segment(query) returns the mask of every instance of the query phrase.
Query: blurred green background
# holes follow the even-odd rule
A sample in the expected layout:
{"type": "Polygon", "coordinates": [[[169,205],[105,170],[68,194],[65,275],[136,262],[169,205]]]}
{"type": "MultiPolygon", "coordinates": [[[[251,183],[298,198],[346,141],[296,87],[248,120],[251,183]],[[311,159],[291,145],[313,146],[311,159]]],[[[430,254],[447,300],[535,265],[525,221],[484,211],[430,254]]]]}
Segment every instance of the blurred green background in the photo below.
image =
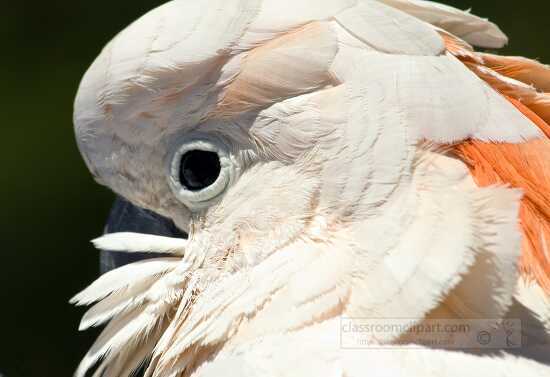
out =
{"type": "MultiPolygon", "coordinates": [[[[22,0],[3,5],[0,17],[0,35],[4,35],[0,64],[2,90],[0,103],[3,141],[0,156],[3,183],[0,187],[4,210],[0,219],[2,232],[0,323],[2,327],[0,347],[0,375],[7,377],[50,376],[70,376],[97,333],[77,333],[77,325],[84,310],[71,307],[66,301],[98,275],[98,253],[91,247],[89,240],[100,235],[113,198],[109,191],[94,183],[81,160],[74,141],[72,126],[72,103],[80,78],[105,43],[120,30],[140,15],[163,2],[150,0],[99,0],[89,1],[61,0],[35,1],[22,0]]],[[[512,40],[505,53],[522,55],[550,62],[549,23],[550,2],[546,0],[526,0],[513,6],[499,1],[470,0],[445,2],[463,9],[473,6],[474,13],[488,17],[499,24],[512,40]]]]}

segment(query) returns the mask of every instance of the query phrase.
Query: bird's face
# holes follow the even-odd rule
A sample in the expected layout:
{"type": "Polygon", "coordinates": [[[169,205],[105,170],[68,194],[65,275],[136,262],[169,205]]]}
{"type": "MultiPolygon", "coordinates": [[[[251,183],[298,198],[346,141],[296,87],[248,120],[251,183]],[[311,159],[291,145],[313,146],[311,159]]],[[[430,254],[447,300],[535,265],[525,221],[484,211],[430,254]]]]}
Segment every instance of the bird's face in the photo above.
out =
{"type": "MultiPolygon", "coordinates": [[[[297,238],[329,239],[330,223],[341,217],[343,205],[348,205],[348,215],[352,216],[352,205],[358,197],[349,196],[344,198],[337,194],[339,184],[345,185],[345,178],[352,163],[342,164],[344,160],[334,154],[346,154],[339,128],[346,120],[345,91],[339,86],[305,96],[298,101],[286,101],[262,110],[226,119],[209,119],[187,127],[163,134],[154,148],[142,144],[134,147],[122,145],[117,164],[125,168],[115,174],[106,174],[111,187],[124,187],[119,193],[138,205],[172,220],[180,230],[190,235],[186,252],[195,256],[198,268],[231,272],[256,265],[297,238]],[[128,178],[129,167],[139,171],[128,178]],[[323,116],[330,117],[330,122],[321,124],[323,116]]],[[[365,169],[356,173],[357,178],[370,169],[365,169]]],[[[364,183],[368,185],[368,176],[364,175],[364,183]]],[[[147,221],[154,222],[158,218],[152,217],[147,221]]]]}
{"type": "MultiPolygon", "coordinates": [[[[161,34],[153,21],[164,22],[163,14],[174,14],[189,5],[184,2],[173,2],[152,12],[118,35],[104,50],[84,77],[75,103],[75,121],[77,137],[83,156],[97,179],[134,204],[168,218],[190,235],[190,246],[197,240],[207,249],[197,253],[209,261],[223,261],[227,268],[257,263],[293,238],[305,235],[310,227],[318,234],[319,226],[355,206],[361,195],[359,187],[344,194],[351,169],[355,179],[366,187],[376,165],[387,170],[387,165],[375,164],[366,148],[375,144],[380,126],[353,131],[359,119],[350,119],[360,88],[346,88],[336,68],[331,72],[338,48],[336,33],[329,23],[312,22],[272,41],[264,39],[277,34],[262,35],[250,30],[248,35],[233,37],[264,45],[248,52],[223,50],[226,36],[214,38],[206,28],[193,33],[208,35],[204,52],[196,54],[197,44],[177,43],[177,35],[161,34]],[[152,52],[134,42],[139,39],[150,40],[157,46],[152,52]]],[[[406,140],[402,132],[392,143],[398,150],[390,164],[397,168],[398,160],[410,160],[412,140],[406,140]]],[[[397,176],[394,171],[388,179],[394,181],[397,176]]],[[[234,23],[228,23],[227,28],[240,27],[234,23]]]]}
{"type": "MultiPolygon", "coordinates": [[[[108,45],[84,77],[76,100],[75,111],[76,132],[81,151],[96,179],[136,205],[173,220],[180,229],[189,234],[190,245],[199,244],[205,249],[197,253],[211,263],[224,263],[224,269],[257,263],[293,238],[304,236],[311,227],[317,235],[333,209],[343,205],[336,186],[344,185],[348,169],[354,167],[356,180],[373,171],[357,168],[366,161],[345,162],[366,153],[359,147],[349,149],[342,135],[349,124],[350,99],[355,95],[329,70],[339,46],[329,23],[312,22],[270,42],[277,33],[259,34],[251,29],[247,35],[241,35],[247,23],[228,23],[226,31],[191,28],[198,41],[202,32],[207,41],[201,54],[180,25],[165,24],[160,35],[154,22],[165,22],[167,14],[198,11],[184,2],[172,2],[150,13],[123,32],[108,45]],[[234,52],[227,50],[226,39],[232,37],[261,47],[246,53],[233,44],[234,52]],[[155,48],[136,45],[137,40],[151,41],[155,48]],[[316,47],[308,54],[303,54],[312,42],[316,47]],[[288,63],[299,65],[299,70],[289,69],[288,63]],[[183,35],[171,35],[165,27],[183,35]]],[[[344,204],[350,204],[357,198],[348,193],[344,204]]],[[[241,9],[243,18],[254,17],[241,9]]],[[[410,141],[400,139],[401,148],[410,141]]]]}

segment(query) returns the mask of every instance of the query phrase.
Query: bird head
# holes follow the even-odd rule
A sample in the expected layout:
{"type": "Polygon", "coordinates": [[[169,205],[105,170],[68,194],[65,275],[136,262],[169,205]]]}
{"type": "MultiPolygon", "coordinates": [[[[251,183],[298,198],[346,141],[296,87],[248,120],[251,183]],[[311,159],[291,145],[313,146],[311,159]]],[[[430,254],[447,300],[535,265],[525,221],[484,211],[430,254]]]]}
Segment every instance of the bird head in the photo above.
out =
{"type": "MultiPolygon", "coordinates": [[[[76,101],[75,114],[76,135],[81,151],[96,179],[136,205],[172,219],[179,228],[190,234],[190,240],[203,240],[201,254],[226,265],[256,263],[293,239],[311,233],[323,236],[332,222],[365,215],[391,191],[400,178],[400,171],[410,169],[416,141],[406,136],[403,127],[394,127],[384,142],[395,145],[395,154],[378,157],[365,150],[368,144],[376,145],[376,128],[366,126],[356,130],[350,124],[365,121],[364,114],[353,113],[362,103],[353,103],[362,88],[348,88],[332,69],[339,49],[337,32],[343,32],[335,22],[299,20],[282,31],[274,29],[259,34],[249,23],[260,9],[238,9],[239,13],[215,28],[208,27],[216,16],[195,8],[198,25],[182,22],[180,14],[189,17],[190,2],[172,2],[154,11],[128,28],[107,46],[83,79],[76,101]],[[375,197],[361,204],[367,186],[375,197]]],[[[347,61],[350,65],[362,63],[347,61]]]]}
{"type": "MultiPolygon", "coordinates": [[[[84,318],[82,328],[111,321],[78,370],[80,376],[100,358],[107,376],[125,375],[151,355],[150,373],[161,376],[192,371],[232,338],[250,339],[270,332],[285,331],[334,316],[390,315],[421,319],[454,292],[461,297],[473,289],[469,274],[485,281],[501,278],[501,286],[486,285],[488,300],[469,302],[469,313],[500,314],[509,304],[515,275],[519,235],[517,227],[518,191],[502,188],[477,188],[464,163],[444,149],[469,139],[515,143],[541,137],[540,129],[448,51],[457,40],[464,56],[475,56],[465,40],[487,47],[499,47],[507,40],[495,25],[467,13],[455,13],[477,26],[474,33],[448,23],[454,39],[431,18],[423,21],[421,10],[399,11],[400,1],[293,1],[217,0],[208,2],[175,0],[147,14],[110,41],[84,77],[75,102],[75,131],[82,155],[97,180],[134,204],[170,219],[190,238],[170,238],[125,233],[102,237],[95,244],[104,249],[172,254],[168,257],[139,262],[108,273],[73,300],[83,305],[100,300],[84,318]],[[499,125],[505,118],[509,125],[504,132],[499,125]],[[503,263],[480,263],[482,259],[503,263]]],[[[440,17],[454,11],[443,7],[430,10],[440,17]]]]}

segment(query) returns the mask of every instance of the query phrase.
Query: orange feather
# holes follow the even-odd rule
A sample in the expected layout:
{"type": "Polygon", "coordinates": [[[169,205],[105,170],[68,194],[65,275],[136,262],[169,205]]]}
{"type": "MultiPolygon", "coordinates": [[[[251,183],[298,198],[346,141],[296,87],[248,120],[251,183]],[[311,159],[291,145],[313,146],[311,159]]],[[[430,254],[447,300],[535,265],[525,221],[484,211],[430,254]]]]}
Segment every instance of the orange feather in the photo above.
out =
{"type": "Polygon", "coordinates": [[[540,90],[546,92],[550,92],[550,67],[533,60],[521,57],[516,57],[502,56],[490,54],[478,54],[483,60],[486,66],[503,75],[534,86],[540,90]]]}
{"type": "Polygon", "coordinates": [[[524,190],[524,196],[520,210],[520,224],[523,232],[522,253],[519,269],[525,278],[535,280],[549,295],[550,292],[550,225],[550,95],[540,91],[550,91],[550,69],[538,62],[523,58],[498,56],[471,52],[457,37],[444,37],[448,51],[458,58],[479,77],[505,96],[517,109],[539,127],[546,137],[542,139],[517,144],[501,143],[488,143],[477,140],[469,140],[454,146],[455,153],[469,166],[472,176],[478,185],[483,186],[498,184],[506,184],[524,190]]]}
{"type": "Polygon", "coordinates": [[[465,41],[448,32],[444,30],[438,30],[438,31],[444,42],[447,51],[453,55],[457,57],[464,62],[483,63],[483,59],[476,53],[475,54],[474,48],[465,41]]]}
{"type": "Polygon", "coordinates": [[[489,84],[495,89],[504,95],[523,113],[544,130],[550,122],[550,94],[537,91],[537,89],[514,79],[504,76],[486,67],[486,66],[461,59],[465,65],[479,77],[489,84]]]}
{"type": "Polygon", "coordinates": [[[473,140],[455,145],[455,152],[468,166],[477,184],[483,187],[498,184],[507,184],[513,187],[521,188],[524,192],[520,213],[520,221],[524,237],[520,269],[524,276],[535,279],[550,294],[550,258],[546,246],[550,240],[550,140],[546,139],[519,144],[505,144],[489,143],[473,140]]]}

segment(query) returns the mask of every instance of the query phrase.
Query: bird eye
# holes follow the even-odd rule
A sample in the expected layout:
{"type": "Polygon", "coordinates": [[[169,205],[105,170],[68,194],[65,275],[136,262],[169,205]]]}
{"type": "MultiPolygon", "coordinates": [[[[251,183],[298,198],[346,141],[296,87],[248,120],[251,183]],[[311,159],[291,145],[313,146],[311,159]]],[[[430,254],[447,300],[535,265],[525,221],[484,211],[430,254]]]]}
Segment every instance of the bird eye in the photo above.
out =
{"type": "Polygon", "coordinates": [[[198,191],[206,188],[212,185],[217,179],[221,171],[220,161],[217,153],[197,150],[193,150],[188,152],[182,156],[181,161],[179,175],[180,183],[186,188],[191,191],[198,191]]]}
{"type": "Polygon", "coordinates": [[[224,144],[217,140],[202,135],[196,139],[190,139],[188,135],[185,141],[177,144],[177,148],[169,160],[169,184],[175,196],[191,210],[200,210],[210,205],[226,188],[229,183],[234,172],[233,162],[224,144]]]}

